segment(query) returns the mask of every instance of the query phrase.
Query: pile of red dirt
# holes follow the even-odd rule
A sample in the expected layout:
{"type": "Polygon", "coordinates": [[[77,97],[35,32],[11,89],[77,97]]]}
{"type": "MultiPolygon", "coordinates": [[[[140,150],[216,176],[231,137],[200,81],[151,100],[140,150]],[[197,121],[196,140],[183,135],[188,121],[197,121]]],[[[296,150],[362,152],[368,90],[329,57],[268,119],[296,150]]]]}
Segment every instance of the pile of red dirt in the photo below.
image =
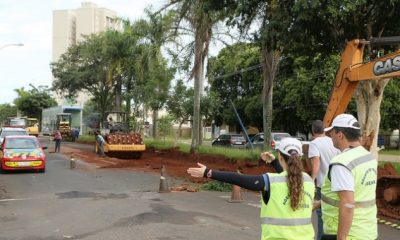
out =
{"type": "Polygon", "coordinates": [[[267,172],[275,172],[272,166],[261,161],[257,162],[250,162],[242,160],[233,162],[222,156],[213,156],[195,153],[185,153],[181,152],[177,149],[158,150],[154,149],[147,149],[142,155],[141,159],[120,159],[108,157],[104,158],[100,157],[93,151],[82,149],[67,147],[63,147],[62,152],[63,154],[72,156],[83,161],[94,164],[101,168],[126,168],[141,171],[159,173],[163,164],[165,166],[167,175],[175,178],[188,180],[192,182],[201,182],[205,180],[198,178],[193,178],[188,175],[186,171],[189,167],[196,167],[198,162],[203,164],[210,168],[225,171],[239,171],[244,174],[259,174],[267,172]]]}

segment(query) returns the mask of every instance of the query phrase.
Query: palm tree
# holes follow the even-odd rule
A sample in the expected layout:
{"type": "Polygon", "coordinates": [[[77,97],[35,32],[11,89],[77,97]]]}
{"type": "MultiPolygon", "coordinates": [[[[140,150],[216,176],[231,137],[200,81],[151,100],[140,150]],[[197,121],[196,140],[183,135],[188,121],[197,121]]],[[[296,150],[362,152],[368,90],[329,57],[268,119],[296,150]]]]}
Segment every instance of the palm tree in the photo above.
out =
{"type": "Polygon", "coordinates": [[[203,93],[205,61],[208,55],[210,42],[213,36],[213,28],[225,17],[219,12],[206,10],[206,1],[181,0],[177,0],[164,7],[164,9],[170,6],[174,6],[174,11],[176,12],[175,27],[177,34],[180,30],[184,34],[193,33],[194,37],[194,41],[186,46],[186,49],[189,49],[187,57],[194,57],[194,60],[189,79],[194,79],[194,106],[192,132],[192,137],[191,150],[194,151],[202,143],[201,132],[202,124],[201,124],[200,101],[203,93]],[[190,29],[184,27],[187,22],[190,29]]]}

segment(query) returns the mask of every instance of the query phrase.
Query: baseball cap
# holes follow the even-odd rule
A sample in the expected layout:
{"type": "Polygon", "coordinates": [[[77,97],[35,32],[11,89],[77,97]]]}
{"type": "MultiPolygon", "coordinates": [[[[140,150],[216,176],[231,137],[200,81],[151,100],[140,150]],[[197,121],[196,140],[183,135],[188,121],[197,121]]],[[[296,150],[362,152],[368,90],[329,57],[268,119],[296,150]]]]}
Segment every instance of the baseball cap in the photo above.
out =
{"type": "Polygon", "coordinates": [[[289,151],[294,150],[301,156],[303,155],[302,150],[302,146],[301,142],[297,139],[291,137],[287,137],[287,138],[282,139],[279,145],[278,150],[282,153],[288,156],[292,156],[291,155],[289,152],[289,151]]]}
{"type": "Polygon", "coordinates": [[[360,126],[357,120],[353,115],[349,114],[341,114],[337,116],[336,116],[332,123],[330,127],[324,129],[325,132],[327,132],[331,130],[335,127],[349,128],[356,129],[360,129],[360,126]]]}

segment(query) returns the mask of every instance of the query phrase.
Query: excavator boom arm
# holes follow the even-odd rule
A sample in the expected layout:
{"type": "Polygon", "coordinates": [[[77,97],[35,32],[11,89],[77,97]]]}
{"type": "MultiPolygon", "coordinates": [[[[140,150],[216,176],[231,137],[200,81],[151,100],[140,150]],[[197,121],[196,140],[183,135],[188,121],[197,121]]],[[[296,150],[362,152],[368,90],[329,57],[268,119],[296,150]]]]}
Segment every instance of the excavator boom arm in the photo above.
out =
{"type": "MultiPolygon", "coordinates": [[[[345,112],[350,101],[360,81],[367,80],[378,80],[396,77],[400,77],[400,50],[384,56],[367,63],[363,63],[363,53],[365,44],[369,44],[369,42],[362,40],[356,39],[348,42],[341,56],[339,68],[336,75],[335,84],[332,90],[330,99],[324,119],[324,127],[328,127],[332,122],[334,117],[345,112]]],[[[380,41],[375,39],[374,43],[383,44],[387,43],[384,38],[380,41]]],[[[390,44],[393,44],[393,39],[391,39],[390,44]]]]}

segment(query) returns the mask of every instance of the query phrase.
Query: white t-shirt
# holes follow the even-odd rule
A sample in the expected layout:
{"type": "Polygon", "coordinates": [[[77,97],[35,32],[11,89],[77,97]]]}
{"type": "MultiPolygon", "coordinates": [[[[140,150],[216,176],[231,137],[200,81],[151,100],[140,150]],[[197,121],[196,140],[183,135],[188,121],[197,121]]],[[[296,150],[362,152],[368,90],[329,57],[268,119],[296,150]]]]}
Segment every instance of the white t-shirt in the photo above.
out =
{"type": "Polygon", "coordinates": [[[317,187],[321,187],[324,181],[325,175],[327,174],[329,165],[333,157],[340,153],[338,149],[334,147],[333,143],[330,137],[324,136],[323,136],[315,138],[309,145],[308,156],[308,158],[319,157],[320,159],[320,168],[318,172],[316,177],[317,181],[317,187]]]}
{"type": "Polygon", "coordinates": [[[342,191],[350,191],[354,192],[355,191],[354,182],[354,177],[349,169],[348,169],[342,165],[333,165],[331,169],[331,191],[335,192],[342,191]]]}

